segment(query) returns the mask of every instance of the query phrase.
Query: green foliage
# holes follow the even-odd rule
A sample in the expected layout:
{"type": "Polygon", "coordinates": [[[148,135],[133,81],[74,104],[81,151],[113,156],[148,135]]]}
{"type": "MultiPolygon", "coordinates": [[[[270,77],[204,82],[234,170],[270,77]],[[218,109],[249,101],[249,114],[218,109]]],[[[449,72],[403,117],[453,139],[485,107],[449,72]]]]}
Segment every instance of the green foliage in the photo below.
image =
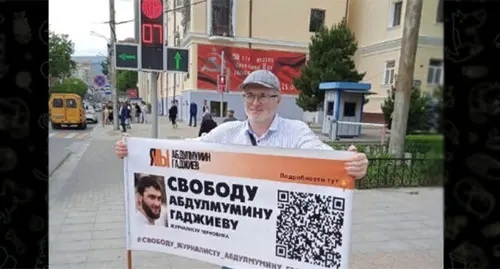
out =
{"type": "Polygon", "coordinates": [[[101,71],[106,77],[109,73],[108,67],[109,63],[109,59],[105,58],[107,59],[104,60],[100,63],[101,67],[101,71]]]}
{"type": "Polygon", "coordinates": [[[321,27],[311,38],[311,42],[309,45],[309,60],[307,64],[301,71],[301,75],[293,80],[294,87],[299,90],[299,95],[296,102],[298,106],[307,111],[315,111],[323,105],[325,92],[319,90],[319,83],[336,81],[343,82],[358,82],[362,80],[365,74],[357,72],[355,68],[355,64],[352,58],[357,50],[357,43],[354,35],[347,26],[345,19],[342,22],[330,28],[321,27]]]}
{"type": "Polygon", "coordinates": [[[432,107],[432,111],[431,112],[434,117],[435,125],[435,129],[436,129],[438,133],[442,133],[444,115],[444,110],[443,89],[444,91],[443,86],[438,86],[433,92],[433,97],[435,101],[435,105],[432,107]]]}
{"type": "MultiPolygon", "coordinates": [[[[430,110],[430,104],[431,98],[427,97],[421,95],[421,91],[419,87],[413,87],[411,94],[409,113],[408,118],[407,125],[407,129],[406,133],[409,134],[413,133],[417,131],[428,131],[430,128],[430,121],[431,117],[430,110]]],[[[392,115],[394,110],[395,92],[395,88],[391,87],[387,92],[387,96],[382,105],[381,106],[385,121],[389,129],[391,129],[392,119],[392,115]]]]}
{"type": "Polygon", "coordinates": [[[54,86],[50,88],[50,92],[53,93],[73,93],[77,94],[83,98],[87,92],[88,88],[88,86],[85,82],[80,79],[76,78],[66,78],[61,82],[57,82],[54,86]]]}
{"type": "Polygon", "coordinates": [[[117,73],[117,90],[120,92],[126,92],[127,89],[136,89],[137,87],[138,77],[138,73],[134,71],[122,70],[118,70],[117,73]]]}
{"type": "Polygon", "coordinates": [[[74,43],[70,40],[68,35],[62,34],[57,34],[53,32],[49,32],[49,64],[50,66],[49,73],[52,78],[61,79],[67,78],[71,76],[71,72],[76,68],[76,64],[71,58],[71,56],[74,52],[74,43]]]}
{"type": "Polygon", "coordinates": [[[444,144],[443,135],[407,135],[405,143],[405,152],[412,152],[417,153],[424,154],[429,157],[443,157],[444,144]]]}

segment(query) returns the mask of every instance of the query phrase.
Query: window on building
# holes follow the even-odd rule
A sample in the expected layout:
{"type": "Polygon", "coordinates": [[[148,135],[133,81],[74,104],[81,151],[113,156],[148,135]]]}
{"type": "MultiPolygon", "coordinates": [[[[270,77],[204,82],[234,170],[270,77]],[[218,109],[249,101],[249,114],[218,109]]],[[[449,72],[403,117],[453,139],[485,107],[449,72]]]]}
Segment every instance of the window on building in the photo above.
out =
{"type": "Polygon", "coordinates": [[[401,25],[402,13],[403,2],[401,1],[394,1],[392,5],[391,15],[389,27],[395,27],[401,25]]]}
{"type": "Polygon", "coordinates": [[[325,10],[317,9],[311,9],[310,16],[309,32],[317,32],[320,28],[320,27],[324,25],[325,17],[325,10]]]}
{"type": "Polygon", "coordinates": [[[331,102],[327,102],[327,106],[326,115],[329,116],[333,116],[334,106],[334,102],[330,101],[331,102]]]}
{"type": "Polygon", "coordinates": [[[63,108],[63,100],[60,98],[57,98],[53,99],[53,102],[52,107],[57,108],[63,108]]]}
{"type": "Polygon", "coordinates": [[[210,35],[215,36],[223,36],[232,37],[233,35],[232,15],[232,10],[233,0],[211,0],[211,28],[210,35]]]}
{"type": "Polygon", "coordinates": [[[394,83],[395,75],[395,61],[393,60],[391,61],[387,61],[385,65],[385,67],[383,79],[383,85],[391,85],[394,83]]]}
{"type": "Polygon", "coordinates": [[[438,5],[437,9],[436,22],[442,23],[444,20],[443,15],[444,17],[443,11],[444,13],[443,8],[443,0],[438,0],[438,5]]]}
{"type": "Polygon", "coordinates": [[[175,7],[182,7],[184,4],[184,0],[175,0],[175,7]]]}
{"type": "Polygon", "coordinates": [[[434,59],[430,59],[429,63],[427,79],[427,83],[430,84],[442,84],[443,72],[443,60],[434,59]]]}
{"type": "Polygon", "coordinates": [[[352,102],[345,102],[344,105],[344,111],[343,116],[346,117],[355,117],[356,105],[356,103],[352,102]]]}
{"type": "MultiPolygon", "coordinates": [[[[210,101],[210,109],[212,116],[216,117],[220,117],[221,113],[220,112],[220,101],[210,101]]],[[[228,106],[227,102],[223,102],[223,114],[221,115],[225,116],[227,111],[227,106],[228,106]]]]}

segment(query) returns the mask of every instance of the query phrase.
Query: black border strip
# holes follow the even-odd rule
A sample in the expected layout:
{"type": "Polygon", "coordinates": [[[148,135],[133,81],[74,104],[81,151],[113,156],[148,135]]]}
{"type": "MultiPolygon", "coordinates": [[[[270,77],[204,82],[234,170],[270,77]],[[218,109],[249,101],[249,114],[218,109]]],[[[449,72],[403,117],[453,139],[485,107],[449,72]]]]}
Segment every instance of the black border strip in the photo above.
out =
{"type": "Polygon", "coordinates": [[[0,191],[0,268],[48,268],[48,139],[47,123],[48,101],[48,84],[47,80],[48,64],[48,1],[0,1],[0,145],[0,172],[1,176],[0,191]]]}
{"type": "Polygon", "coordinates": [[[444,6],[445,30],[445,89],[444,93],[445,111],[445,120],[444,125],[446,158],[445,162],[446,180],[445,184],[444,253],[444,268],[500,268],[500,204],[496,204],[500,197],[500,83],[500,40],[497,36],[500,32],[500,1],[445,1],[444,6]]]}

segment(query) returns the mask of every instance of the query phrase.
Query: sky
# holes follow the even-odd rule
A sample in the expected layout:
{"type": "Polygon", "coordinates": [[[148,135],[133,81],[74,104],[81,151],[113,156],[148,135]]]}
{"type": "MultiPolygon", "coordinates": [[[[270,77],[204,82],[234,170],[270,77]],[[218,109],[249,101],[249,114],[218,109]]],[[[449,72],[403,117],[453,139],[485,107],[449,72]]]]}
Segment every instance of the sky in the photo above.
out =
{"type": "MultiPolygon", "coordinates": [[[[101,54],[107,55],[107,42],[105,38],[91,35],[91,30],[109,39],[110,35],[110,25],[103,22],[109,21],[109,2],[104,0],[51,0],[49,3],[49,30],[59,34],[68,34],[70,38],[75,44],[75,56],[93,56],[101,54]]],[[[134,19],[133,4],[133,0],[115,0],[115,20],[118,22],[134,19]]],[[[116,26],[116,30],[117,40],[122,40],[128,37],[134,37],[133,23],[127,23],[116,26]]]]}

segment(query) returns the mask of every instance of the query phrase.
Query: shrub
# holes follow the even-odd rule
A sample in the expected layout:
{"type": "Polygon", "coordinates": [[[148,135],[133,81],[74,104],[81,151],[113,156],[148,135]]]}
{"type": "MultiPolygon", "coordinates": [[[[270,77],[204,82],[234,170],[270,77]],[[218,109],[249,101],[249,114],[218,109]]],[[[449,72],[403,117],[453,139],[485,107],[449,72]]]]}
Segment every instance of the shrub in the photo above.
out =
{"type": "MultiPolygon", "coordinates": [[[[377,144],[361,144],[355,143],[358,151],[366,154],[370,162],[367,173],[365,178],[356,182],[356,188],[360,189],[377,188],[404,187],[433,186],[438,186],[442,185],[443,165],[442,153],[443,147],[443,137],[440,135],[410,135],[406,137],[405,152],[411,153],[411,157],[400,159],[392,157],[388,152],[388,146],[377,144]]],[[[351,143],[337,143],[331,142],[328,144],[337,150],[347,150],[351,143]]]]}
{"type": "MultiPolygon", "coordinates": [[[[413,133],[419,131],[427,131],[431,129],[430,118],[431,120],[431,97],[423,96],[421,93],[420,87],[412,87],[409,111],[407,122],[407,127],[406,134],[413,133]]],[[[394,112],[395,92],[395,88],[391,87],[387,92],[387,96],[383,103],[381,107],[384,117],[385,122],[390,130],[391,129],[393,110],[394,112]]]]}
{"type": "Polygon", "coordinates": [[[405,152],[409,152],[413,153],[420,154],[430,157],[440,157],[443,155],[444,143],[442,135],[407,135],[405,143],[405,152]]]}

